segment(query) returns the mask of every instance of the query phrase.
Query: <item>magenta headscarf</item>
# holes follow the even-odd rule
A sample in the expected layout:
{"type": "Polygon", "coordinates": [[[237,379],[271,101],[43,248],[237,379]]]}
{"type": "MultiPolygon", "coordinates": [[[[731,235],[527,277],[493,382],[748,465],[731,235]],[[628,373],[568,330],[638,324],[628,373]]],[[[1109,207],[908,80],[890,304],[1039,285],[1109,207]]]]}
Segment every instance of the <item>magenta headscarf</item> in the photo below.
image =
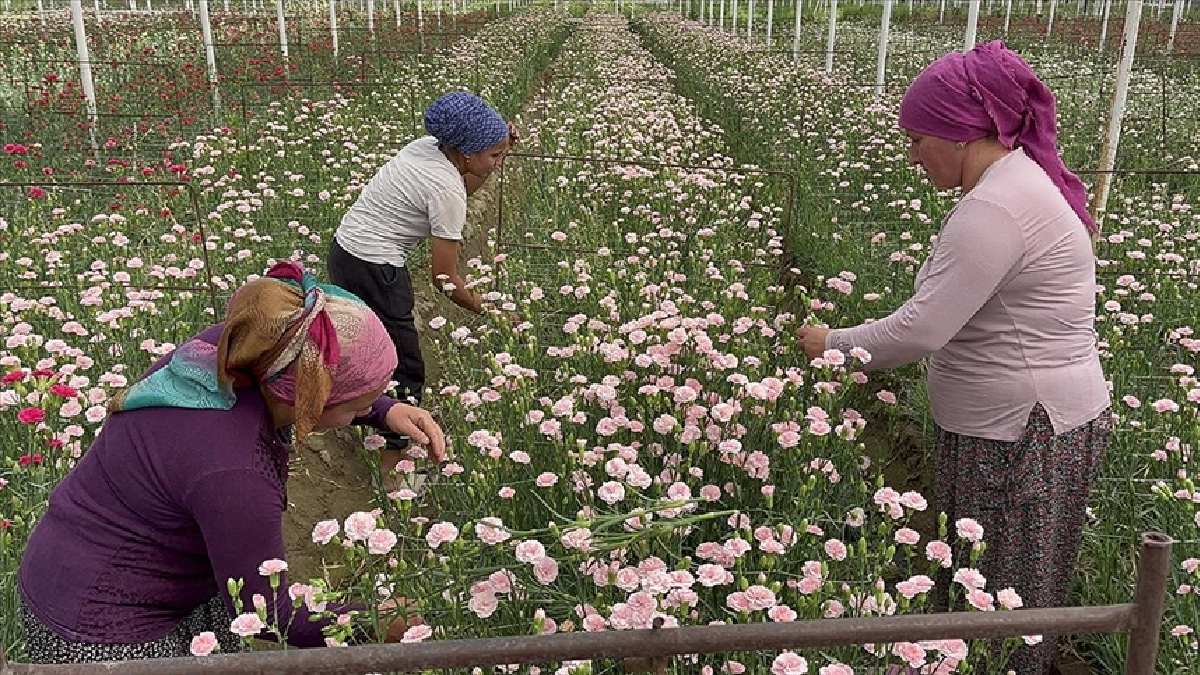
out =
{"type": "Polygon", "coordinates": [[[908,130],[957,142],[969,142],[994,135],[1008,149],[1020,148],[1043,169],[1090,232],[1098,232],[1098,226],[1087,209],[1087,191],[1080,179],[1065,166],[1056,146],[1056,103],[1054,95],[1024,60],[999,40],[978,46],[967,53],[950,52],[926,67],[907,89],[900,108],[900,125],[908,130]]]}

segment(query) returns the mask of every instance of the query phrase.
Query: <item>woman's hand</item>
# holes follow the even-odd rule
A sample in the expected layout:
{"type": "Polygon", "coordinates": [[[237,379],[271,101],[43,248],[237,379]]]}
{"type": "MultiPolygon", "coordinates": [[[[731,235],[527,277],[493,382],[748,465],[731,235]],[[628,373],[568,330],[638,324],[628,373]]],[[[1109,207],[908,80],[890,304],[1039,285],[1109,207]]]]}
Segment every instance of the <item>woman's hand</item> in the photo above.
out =
{"type": "Polygon", "coordinates": [[[428,412],[420,408],[403,403],[397,403],[390,408],[386,416],[386,422],[389,429],[393,432],[407,436],[414,442],[429,449],[434,459],[439,462],[445,461],[447,457],[444,433],[438,424],[428,412]]]}
{"type": "Polygon", "coordinates": [[[816,358],[822,355],[826,349],[826,341],[827,335],[832,331],[828,327],[810,326],[803,326],[797,331],[796,336],[801,342],[806,355],[810,358],[816,358]]]}
{"type": "Polygon", "coordinates": [[[519,142],[521,138],[521,134],[512,122],[508,122],[508,129],[507,144],[500,158],[499,163],[502,167],[506,161],[509,155],[519,142]]]}

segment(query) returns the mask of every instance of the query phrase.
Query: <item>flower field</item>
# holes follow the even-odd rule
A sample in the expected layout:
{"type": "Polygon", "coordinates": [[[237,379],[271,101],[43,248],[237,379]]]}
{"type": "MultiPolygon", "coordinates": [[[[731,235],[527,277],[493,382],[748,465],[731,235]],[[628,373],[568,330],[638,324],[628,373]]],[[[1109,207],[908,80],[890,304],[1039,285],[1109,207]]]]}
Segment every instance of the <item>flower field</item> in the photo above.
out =
{"type": "MultiPolygon", "coordinates": [[[[475,5],[444,17],[425,7],[426,34],[380,11],[372,38],[361,10],[345,6],[335,57],[324,6],[289,13],[289,58],[281,58],[273,16],[214,13],[223,108],[214,112],[194,20],[186,12],[132,15],[89,26],[102,114],[92,150],[65,16],[0,22],[0,193],[0,644],[19,661],[23,651],[14,583],[21,550],[52,489],[103,426],[106,401],[156,358],[218,318],[230,291],[283,258],[320,270],[334,227],[377,168],[420,132],[420,111],[444,90],[470,88],[517,122],[525,137],[476,217],[467,266],[493,312],[469,318],[431,296],[419,324],[438,377],[425,401],[447,431],[451,458],[432,467],[420,448],[390,476],[376,476],[372,511],[332,512],[305,526],[305,554],[324,560],[321,576],[278,590],[311,607],[397,595],[413,599],[426,624],[406,632],[406,641],[921,613],[944,601],[960,612],[1017,610],[1023,601],[974,569],[989,535],[972,521],[947,522],[931,498],[930,418],[920,365],[867,376],[865,351],[807,360],[793,333],[806,322],[845,326],[884,316],[905,300],[952,198],[907,166],[906,140],[894,123],[903,87],[931,58],[962,45],[961,14],[937,25],[937,3],[897,4],[885,95],[875,98],[873,84],[878,7],[845,4],[834,71],[824,71],[824,7],[807,2],[794,54],[791,7],[777,9],[773,44],[766,48],[761,6],[753,36],[734,35],[664,6],[475,5]]],[[[1200,267],[1200,38],[1186,31],[1169,58],[1148,8],[1147,54],[1135,69],[1114,185],[1097,246],[1098,337],[1113,395],[1116,430],[1089,512],[1072,604],[1126,603],[1131,595],[1139,532],[1161,530],[1178,540],[1159,665],[1163,674],[1200,670],[1200,514],[1191,458],[1200,441],[1200,335],[1195,335],[1200,267]]],[[[1078,38],[1095,26],[1066,10],[1049,41],[1027,7],[1010,39],[1057,92],[1064,157],[1091,184],[1112,89],[1114,53],[1102,57],[1078,38]]],[[[905,664],[929,673],[1003,672],[1005,654],[1030,635],[997,649],[970,641],[905,642],[782,653],[749,651],[677,660],[674,673],[853,673],[905,664]]],[[[1120,672],[1126,648],[1116,636],[1079,636],[1072,646],[1098,672],[1120,672]]],[[[379,437],[355,435],[340,461],[373,463],[379,437]]],[[[539,672],[621,672],[616,663],[546,663],[539,672]]],[[[980,40],[1000,36],[1002,16],[982,20],[980,40]]],[[[251,599],[234,631],[257,632],[251,599]]],[[[372,609],[351,621],[378,625],[390,616],[372,609]]],[[[267,560],[260,573],[278,580],[284,568],[267,560]]]]}

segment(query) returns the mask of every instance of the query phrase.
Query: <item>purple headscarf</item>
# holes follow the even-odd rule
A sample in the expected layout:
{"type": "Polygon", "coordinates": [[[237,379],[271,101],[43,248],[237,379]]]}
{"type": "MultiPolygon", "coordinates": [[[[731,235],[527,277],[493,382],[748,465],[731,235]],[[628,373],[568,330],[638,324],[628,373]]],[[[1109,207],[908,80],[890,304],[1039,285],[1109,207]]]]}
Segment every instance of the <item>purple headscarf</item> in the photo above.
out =
{"type": "Polygon", "coordinates": [[[950,52],[926,67],[907,89],[900,108],[900,125],[908,130],[957,142],[969,142],[994,135],[1008,149],[1020,148],[1045,171],[1090,232],[1098,232],[1098,226],[1087,210],[1087,191],[1080,179],[1065,166],[1056,146],[1056,103],[1054,95],[1024,60],[998,40],[978,46],[967,53],[950,52]]]}

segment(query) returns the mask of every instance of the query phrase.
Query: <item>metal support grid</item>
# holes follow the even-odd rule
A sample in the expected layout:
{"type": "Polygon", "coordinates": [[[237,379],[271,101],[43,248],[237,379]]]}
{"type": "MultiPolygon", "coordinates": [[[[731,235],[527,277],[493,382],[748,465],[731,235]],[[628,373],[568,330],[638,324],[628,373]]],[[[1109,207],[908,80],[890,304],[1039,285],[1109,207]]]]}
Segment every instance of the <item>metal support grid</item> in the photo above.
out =
{"type": "MultiPolygon", "coordinates": [[[[399,86],[414,87],[413,82],[344,80],[280,80],[270,82],[244,81],[230,82],[231,86],[238,91],[238,106],[243,123],[247,123],[254,116],[252,111],[266,109],[276,105],[295,104],[302,100],[316,101],[331,98],[328,94],[341,93],[353,97],[365,92],[394,90],[399,86]],[[281,102],[279,96],[287,96],[281,102]]],[[[415,120],[417,109],[414,102],[414,95],[410,94],[410,117],[415,120]]],[[[364,141],[358,140],[359,145],[363,145],[364,141]]]]}
{"type": "MultiPolygon", "coordinates": [[[[181,71],[178,61],[146,61],[132,60],[94,59],[87,62],[94,67],[150,68],[157,69],[159,73],[155,79],[159,81],[174,78],[179,89],[183,91],[185,82],[179,79],[181,71]]],[[[27,114],[32,115],[38,112],[50,114],[75,114],[84,108],[82,98],[78,100],[76,107],[71,109],[51,107],[47,108],[40,108],[32,105],[34,88],[45,83],[44,77],[36,74],[33,79],[18,80],[16,74],[17,68],[13,68],[13,83],[22,83],[24,87],[27,114]]],[[[28,72],[33,73],[37,72],[39,66],[57,65],[68,71],[77,67],[80,62],[76,59],[31,59],[21,62],[28,66],[28,72]]],[[[180,108],[166,107],[167,114],[179,114],[180,108]]],[[[135,113],[122,113],[116,110],[108,110],[109,114],[121,114],[132,115],[135,113]]],[[[98,108],[103,107],[104,101],[97,100],[98,108]]],[[[120,88],[121,84],[112,86],[120,88]]]]}
{"type": "MultiPolygon", "coordinates": [[[[692,165],[598,157],[575,156],[517,152],[509,155],[509,159],[516,158],[533,160],[539,162],[573,162],[606,165],[619,165],[658,169],[677,169],[689,171],[711,171],[729,174],[744,174],[766,176],[783,180],[787,186],[782,223],[778,233],[786,241],[790,234],[793,220],[793,210],[797,189],[797,176],[791,172],[735,166],[692,165]]],[[[506,239],[505,215],[504,206],[512,188],[507,186],[511,181],[507,178],[508,164],[501,167],[499,179],[499,192],[494,242],[497,253],[507,253],[514,250],[534,251],[548,249],[547,245],[525,243],[521,238],[526,223],[522,220],[516,228],[516,236],[511,240],[506,239]]],[[[571,250],[577,254],[598,255],[598,249],[571,249],[555,246],[554,250],[571,250]]],[[[632,252],[616,246],[612,251],[613,256],[632,252]]]]}
{"type": "MultiPolygon", "coordinates": [[[[915,242],[928,247],[928,239],[938,228],[937,216],[927,223],[899,219],[896,212],[889,211],[886,201],[864,200],[861,192],[815,192],[801,197],[819,205],[816,217],[825,222],[833,222],[832,228],[853,242],[881,231],[888,236],[883,249],[889,252],[915,242]],[[898,236],[905,232],[911,233],[911,240],[900,240],[898,236]],[[865,215],[860,206],[870,206],[872,215],[865,215]]],[[[1150,257],[1144,260],[1123,260],[1120,270],[1097,269],[1097,283],[1112,288],[1118,275],[1132,274],[1141,281],[1170,280],[1182,283],[1200,283],[1200,267],[1181,269],[1163,269],[1158,261],[1150,257]]],[[[1200,170],[1148,169],[1144,170],[1117,170],[1111,173],[1137,181],[1168,182],[1175,186],[1169,191],[1181,193],[1200,193],[1200,170]]],[[[893,291],[906,292],[911,288],[915,272],[907,272],[902,264],[881,261],[878,266],[856,272],[856,284],[879,288],[890,286],[893,291]]],[[[1173,318],[1188,324],[1195,316],[1195,307],[1190,301],[1159,298],[1154,304],[1155,330],[1167,330],[1173,318]]],[[[852,178],[852,182],[870,181],[874,182],[887,181],[887,177],[852,178]]],[[[1093,170],[1083,170],[1076,172],[1086,179],[1099,173],[1093,170]]],[[[931,195],[916,192],[910,198],[937,199],[931,195]]],[[[804,227],[797,223],[792,230],[804,227]]]]}
{"type": "Polygon", "coordinates": [[[1125,674],[1151,675],[1155,670],[1167,585],[1171,570],[1172,538],[1156,533],[1142,534],[1133,603],[1103,606],[1031,609],[1008,612],[960,612],[884,617],[834,619],[661,629],[661,622],[646,630],[559,633],[554,635],[435,641],[410,644],[376,644],[349,648],[325,648],[294,651],[269,651],[199,657],[53,666],[0,663],[0,675],[88,675],[106,673],[172,675],[197,672],[222,673],[363,673],[384,671],[405,672],[503,664],[529,664],[607,658],[627,659],[624,671],[667,673],[674,656],[742,651],[767,651],[943,639],[985,639],[1037,634],[1124,633],[1129,635],[1125,674]]]}
{"type": "MultiPolygon", "coordinates": [[[[151,109],[136,113],[105,111],[96,113],[96,120],[116,121],[116,127],[107,131],[101,131],[100,135],[127,140],[132,139],[140,148],[160,157],[167,141],[160,147],[151,147],[137,141],[138,137],[154,135],[150,128],[143,132],[140,127],[157,127],[164,130],[169,125],[175,127],[175,135],[185,137],[207,123],[208,119],[190,115],[184,109],[184,100],[180,99],[172,106],[157,110],[151,109]]],[[[91,127],[90,117],[81,102],[75,109],[52,107],[45,108],[34,105],[33,83],[27,80],[23,84],[25,91],[24,98],[25,116],[21,121],[23,127],[45,116],[67,119],[77,118],[76,122],[67,126],[82,132],[91,127]]],[[[93,61],[99,65],[127,66],[140,67],[145,66],[168,70],[174,69],[174,64],[161,62],[119,61],[93,61]]],[[[87,139],[84,135],[76,139],[76,144],[80,149],[81,156],[92,152],[87,139]]],[[[74,64],[74,61],[58,60],[39,60],[28,62],[32,64],[74,64]]],[[[70,135],[68,130],[64,128],[63,133],[70,135]]],[[[206,83],[203,92],[208,93],[206,83]]]]}
{"type": "MultiPolygon", "coordinates": [[[[384,66],[395,61],[397,57],[416,59],[423,55],[431,55],[440,52],[458,40],[472,35],[472,31],[407,31],[401,30],[372,40],[366,38],[346,41],[348,48],[340,51],[335,70],[335,79],[337,73],[350,74],[363,81],[370,80],[372,74],[377,75],[389,71],[384,66]],[[414,40],[414,46],[397,46],[414,40]],[[399,43],[393,37],[403,39],[399,43]]],[[[220,50],[250,49],[271,54],[275,66],[285,66],[283,60],[273,51],[278,49],[278,42],[233,43],[219,42],[213,44],[218,51],[218,59],[222,58],[220,50]]],[[[291,76],[291,66],[286,66],[282,76],[260,77],[258,81],[267,84],[298,80],[313,79],[291,76]]],[[[289,38],[289,47],[293,55],[300,55],[312,43],[296,42],[289,38]]],[[[247,80],[235,78],[234,82],[242,82],[247,80]]],[[[328,77],[328,73],[323,71],[322,76],[328,77]]]]}
{"type": "MultiPolygon", "coordinates": [[[[225,38],[231,37],[228,33],[242,34],[250,32],[257,32],[257,39],[276,35],[278,20],[276,16],[262,16],[213,13],[211,20],[211,24],[215,35],[222,31],[226,32],[225,38]],[[260,29],[256,31],[250,30],[241,30],[239,25],[244,23],[260,29]]],[[[290,41],[293,35],[299,45],[304,43],[305,27],[305,16],[301,14],[284,14],[284,24],[290,41]]],[[[187,29],[194,31],[195,27],[190,21],[187,29]]],[[[234,41],[226,44],[240,44],[234,41]]]]}
{"type": "MultiPolygon", "coordinates": [[[[127,183],[115,181],[77,181],[73,182],[0,182],[0,190],[10,188],[25,192],[33,188],[48,190],[97,190],[126,191],[142,188],[167,188],[186,192],[192,211],[190,221],[201,240],[199,246],[201,258],[204,264],[204,284],[160,284],[148,285],[111,283],[112,285],[137,290],[146,290],[206,293],[216,317],[221,315],[222,307],[218,300],[218,287],[215,283],[211,258],[206,245],[208,237],[203,221],[197,191],[191,183],[172,181],[150,181],[127,183]]],[[[80,290],[88,286],[79,285],[40,283],[26,284],[8,284],[5,290],[39,290],[43,291],[67,289],[80,290]]]]}
{"type": "MultiPolygon", "coordinates": [[[[628,78],[598,75],[584,75],[551,71],[542,77],[545,88],[539,97],[541,105],[538,114],[544,118],[550,114],[551,106],[562,87],[570,86],[570,82],[596,83],[600,86],[614,86],[626,85],[651,90],[667,92],[674,91],[675,81],[673,77],[669,76],[659,78],[651,77],[628,78]]],[[[537,105],[538,101],[534,100],[533,105],[537,105]]]]}

